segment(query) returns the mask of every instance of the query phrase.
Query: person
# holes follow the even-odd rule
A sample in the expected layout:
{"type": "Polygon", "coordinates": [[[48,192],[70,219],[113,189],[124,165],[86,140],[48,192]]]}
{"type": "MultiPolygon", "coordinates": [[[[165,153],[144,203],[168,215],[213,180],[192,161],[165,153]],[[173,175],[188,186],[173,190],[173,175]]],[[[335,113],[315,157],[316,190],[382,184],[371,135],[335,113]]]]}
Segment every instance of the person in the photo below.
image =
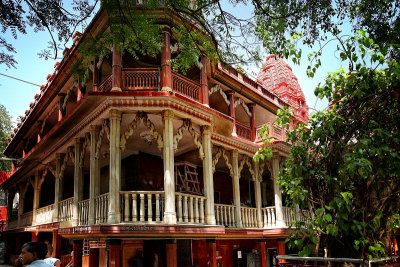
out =
{"type": "Polygon", "coordinates": [[[44,260],[45,262],[52,266],[55,266],[60,267],[61,263],[61,261],[59,259],[51,257],[52,253],[53,253],[53,249],[51,244],[47,244],[47,252],[46,256],[44,260]]]}
{"type": "Polygon", "coordinates": [[[50,267],[52,266],[43,261],[47,253],[47,245],[42,242],[28,242],[23,245],[21,252],[19,256],[18,261],[23,266],[28,265],[25,267],[50,267]]]}

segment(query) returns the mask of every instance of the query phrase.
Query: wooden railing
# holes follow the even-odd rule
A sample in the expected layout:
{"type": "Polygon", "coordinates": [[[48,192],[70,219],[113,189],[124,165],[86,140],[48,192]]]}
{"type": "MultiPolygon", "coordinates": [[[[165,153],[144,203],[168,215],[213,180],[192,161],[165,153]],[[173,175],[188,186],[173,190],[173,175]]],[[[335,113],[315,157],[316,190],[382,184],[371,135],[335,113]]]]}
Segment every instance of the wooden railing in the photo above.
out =
{"type": "Polygon", "coordinates": [[[271,206],[273,207],[268,207],[262,208],[262,213],[264,225],[264,228],[273,227],[276,225],[276,211],[275,206],[271,206]]]}
{"type": "Polygon", "coordinates": [[[111,90],[112,88],[112,74],[108,74],[110,75],[107,75],[105,79],[103,80],[98,88],[98,91],[101,92],[106,92],[111,90]]]}
{"type": "Polygon", "coordinates": [[[159,83],[160,75],[158,69],[124,69],[123,74],[123,89],[130,90],[159,90],[159,83]]]}
{"type": "Polygon", "coordinates": [[[31,226],[32,225],[33,213],[32,211],[28,212],[27,212],[21,215],[20,223],[19,227],[31,226]]]}
{"type": "Polygon", "coordinates": [[[125,222],[152,222],[159,223],[163,222],[164,200],[164,191],[121,191],[121,208],[122,212],[121,216],[121,220],[125,222]]]}
{"type": "Polygon", "coordinates": [[[40,224],[51,223],[52,221],[54,209],[54,204],[53,204],[37,209],[36,212],[36,224],[40,224]]]}
{"type": "Polygon", "coordinates": [[[72,205],[73,207],[73,197],[66,199],[58,203],[59,207],[59,213],[58,215],[59,221],[68,221],[72,220],[73,212],[72,205]]]}
{"type": "Polygon", "coordinates": [[[178,92],[191,98],[194,100],[199,101],[199,98],[200,84],[197,83],[191,80],[180,74],[173,72],[172,73],[172,78],[173,86],[172,90],[176,92],[178,92]]]}
{"type": "Polygon", "coordinates": [[[109,193],[105,193],[94,198],[95,202],[95,220],[96,224],[102,223],[106,223],[108,219],[109,199],[109,193]]]}
{"type": "Polygon", "coordinates": [[[204,206],[206,197],[195,195],[180,193],[176,193],[177,223],[187,223],[204,224],[205,213],[204,212],[204,206]]]}
{"type": "Polygon", "coordinates": [[[235,126],[236,124],[236,132],[237,136],[238,136],[245,139],[251,140],[251,131],[250,127],[247,126],[241,123],[236,121],[235,126]]]}
{"type": "Polygon", "coordinates": [[[218,225],[222,225],[230,227],[232,227],[236,226],[235,213],[235,206],[231,205],[219,204],[215,204],[215,210],[216,224],[218,225]]]}
{"type": "Polygon", "coordinates": [[[257,227],[257,208],[247,207],[241,207],[241,215],[242,223],[243,227],[257,227]]]}
{"type": "Polygon", "coordinates": [[[81,225],[88,225],[89,215],[89,199],[88,199],[86,200],[85,200],[78,202],[78,216],[79,214],[78,220],[78,224],[81,225]]]}
{"type": "MultiPolygon", "coordinates": [[[[286,141],[286,136],[284,130],[280,127],[275,127],[273,123],[267,123],[268,135],[268,136],[271,140],[273,138],[276,140],[282,141],[286,141]]],[[[256,133],[257,133],[256,142],[260,142],[262,139],[260,132],[263,125],[258,127],[257,126],[256,133]]]]}
{"type": "Polygon", "coordinates": [[[283,207],[283,216],[285,223],[287,226],[291,226],[293,223],[293,221],[298,221],[307,223],[311,217],[310,215],[310,211],[305,210],[301,211],[300,209],[295,209],[287,207],[283,207]]]}

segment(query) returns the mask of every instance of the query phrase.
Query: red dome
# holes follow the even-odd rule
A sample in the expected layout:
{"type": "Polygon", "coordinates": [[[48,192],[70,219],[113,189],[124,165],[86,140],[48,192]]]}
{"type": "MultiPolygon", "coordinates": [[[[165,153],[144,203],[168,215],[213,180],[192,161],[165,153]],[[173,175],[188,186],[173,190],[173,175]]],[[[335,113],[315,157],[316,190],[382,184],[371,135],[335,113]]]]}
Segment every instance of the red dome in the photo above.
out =
{"type": "Polygon", "coordinates": [[[291,67],[281,58],[274,55],[271,55],[267,57],[266,61],[263,66],[260,70],[257,79],[260,82],[264,84],[269,91],[274,92],[282,99],[291,105],[295,110],[295,115],[300,121],[307,122],[309,117],[308,112],[308,106],[305,99],[303,92],[298,82],[297,78],[292,71],[291,67]]]}

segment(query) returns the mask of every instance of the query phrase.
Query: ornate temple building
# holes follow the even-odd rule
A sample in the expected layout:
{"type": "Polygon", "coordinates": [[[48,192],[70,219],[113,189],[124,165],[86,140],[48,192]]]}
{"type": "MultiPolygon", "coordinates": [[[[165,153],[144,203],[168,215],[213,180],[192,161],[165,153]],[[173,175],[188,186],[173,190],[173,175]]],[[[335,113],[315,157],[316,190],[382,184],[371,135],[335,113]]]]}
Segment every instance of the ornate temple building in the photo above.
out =
{"type": "Polygon", "coordinates": [[[256,266],[271,266],[274,254],[286,254],[284,240],[288,234],[288,228],[293,218],[305,219],[304,212],[287,208],[277,183],[278,169],[288,154],[290,146],[285,140],[285,132],[279,128],[272,127],[278,109],[288,106],[295,108],[297,121],[307,121],[308,115],[304,95],[290,67],[281,59],[269,56],[256,81],[229,66],[201,58],[202,68],[192,67],[185,75],[171,70],[170,59],[175,57],[170,47],[175,41],[169,24],[164,27],[162,53],[155,58],[145,57],[133,58],[127,53],[115,52],[100,63],[95,58],[85,85],[75,80],[70,68],[79,57],[79,47],[89,34],[94,35],[106,30],[107,15],[101,10],[83,34],[75,34],[73,47],[64,51],[64,56],[26,111],[8,144],[5,153],[8,157],[23,159],[14,165],[11,176],[1,187],[8,192],[8,213],[5,237],[9,262],[14,259],[25,242],[33,240],[47,241],[53,245],[53,256],[62,259],[63,265],[72,260],[75,266],[131,266],[142,255],[145,266],[249,266],[243,264],[252,262],[256,266]],[[252,158],[263,143],[258,131],[263,125],[268,125],[268,135],[275,140],[271,145],[274,157],[255,163],[252,158]],[[14,198],[19,198],[18,212],[11,212],[14,198]]]}

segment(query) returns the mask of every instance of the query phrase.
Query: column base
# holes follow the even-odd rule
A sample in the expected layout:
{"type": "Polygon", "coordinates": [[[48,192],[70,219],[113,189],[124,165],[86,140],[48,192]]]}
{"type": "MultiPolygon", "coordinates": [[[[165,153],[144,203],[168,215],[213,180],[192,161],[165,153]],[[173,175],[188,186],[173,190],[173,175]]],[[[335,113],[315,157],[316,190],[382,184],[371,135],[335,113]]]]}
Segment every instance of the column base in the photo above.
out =
{"type": "Polygon", "coordinates": [[[206,218],[206,224],[211,225],[216,225],[216,223],[215,214],[211,215],[213,216],[209,216],[212,218],[206,218]]]}
{"type": "Polygon", "coordinates": [[[173,90],[169,87],[162,87],[161,91],[166,92],[170,92],[173,90]]]}
{"type": "Polygon", "coordinates": [[[164,222],[167,224],[176,224],[177,222],[176,217],[176,213],[174,212],[164,212],[164,222]]]}
{"type": "Polygon", "coordinates": [[[122,89],[119,87],[114,87],[110,90],[113,92],[122,92],[122,89]]]}
{"type": "Polygon", "coordinates": [[[113,213],[109,213],[108,218],[108,223],[111,224],[115,224],[120,223],[120,214],[113,213]]]}

